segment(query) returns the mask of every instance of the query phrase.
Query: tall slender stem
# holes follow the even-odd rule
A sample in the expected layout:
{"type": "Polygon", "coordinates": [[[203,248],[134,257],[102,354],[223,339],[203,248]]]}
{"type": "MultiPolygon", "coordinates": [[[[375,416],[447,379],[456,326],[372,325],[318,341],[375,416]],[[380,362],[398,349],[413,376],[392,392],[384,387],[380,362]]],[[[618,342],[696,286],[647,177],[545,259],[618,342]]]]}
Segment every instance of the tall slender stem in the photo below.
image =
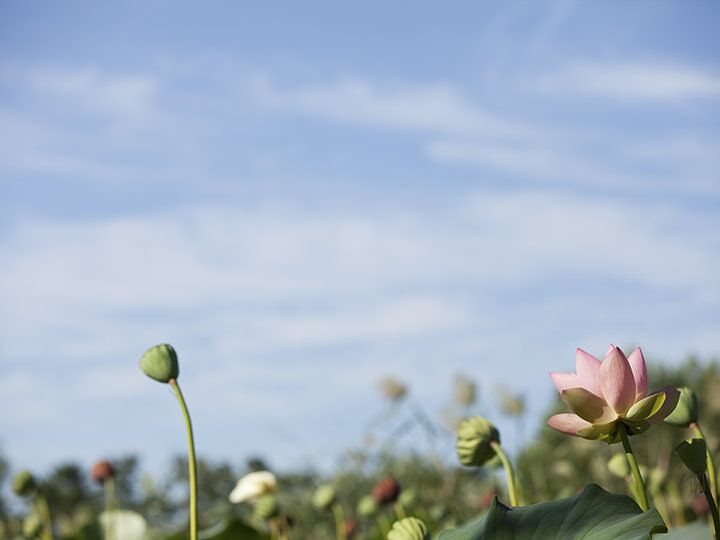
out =
{"type": "Polygon", "coordinates": [[[117,517],[114,511],[117,510],[117,503],[114,478],[110,476],[103,481],[103,485],[105,493],[105,498],[107,519],[106,538],[109,540],[118,540],[117,529],[117,517]]]}
{"type": "Polygon", "coordinates": [[[190,497],[190,504],[189,508],[190,516],[190,540],[197,540],[198,526],[197,487],[197,467],[192,426],[188,409],[178,383],[175,379],[171,379],[169,382],[175,393],[182,410],[186,426],[188,449],[188,464],[190,497]]]}
{"type": "Polygon", "coordinates": [[[342,506],[338,501],[332,507],[336,528],[336,536],[337,540],[346,540],[345,534],[345,530],[344,526],[345,522],[344,512],[342,506]]]}
{"type": "Polygon", "coordinates": [[[636,496],[638,504],[643,511],[647,511],[649,508],[648,500],[645,486],[638,464],[628,438],[626,427],[622,424],[619,429],[623,446],[628,463],[634,479],[636,496]]]}
{"type": "Polygon", "coordinates": [[[42,493],[38,492],[35,499],[36,505],[43,521],[43,532],[42,536],[43,540],[53,540],[52,527],[52,522],[49,509],[46,498],[42,493]]]}
{"type": "MultiPolygon", "coordinates": [[[[707,472],[709,479],[711,492],[714,497],[716,502],[720,504],[720,492],[718,489],[718,480],[714,462],[710,448],[710,446],[706,443],[706,454],[707,472]]],[[[704,433],[698,423],[694,422],[689,425],[695,436],[707,441],[705,438],[704,433]]]]}
{"type": "Polygon", "coordinates": [[[508,457],[498,442],[492,441],[490,445],[501,460],[507,477],[508,491],[511,505],[515,507],[519,506],[516,481],[512,465],[508,457]]]}
{"type": "Polygon", "coordinates": [[[716,503],[710,490],[709,482],[705,473],[697,475],[708,503],[712,518],[714,529],[714,539],[718,540],[720,533],[720,517],[718,513],[718,508],[716,503]]]}

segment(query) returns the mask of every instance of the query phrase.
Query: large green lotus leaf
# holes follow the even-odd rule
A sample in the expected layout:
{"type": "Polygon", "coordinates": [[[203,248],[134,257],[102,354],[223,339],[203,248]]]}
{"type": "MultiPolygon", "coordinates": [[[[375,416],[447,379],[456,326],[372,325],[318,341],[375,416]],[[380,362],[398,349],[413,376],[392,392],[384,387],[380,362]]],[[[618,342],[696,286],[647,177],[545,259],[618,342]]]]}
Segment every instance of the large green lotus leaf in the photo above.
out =
{"type": "MultiPolygon", "coordinates": [[[[233,518],[225,518],[209,528],[199,531],[198,536],[198,540],[265,540],[270,537],[258,531],[239,519],[233,518]]],[[[187,529],[166,538],[166,540],[187,540],[188,536],[187,529]]]]}
{"type": "Polygon", "coordinates": [[[668,532],[659,513],[654,509],[644,513],[628,496],[611,494],[594,484],[590,484],[579,494],[568,498],[510,509],[494,499],[486,514],[458,528],[445,531],[439,535],[438,540],[549,540],[553,539],[572,540],[643,540],[651,538],[652,534],[668,532]]]}
{"type": "Polygon", "coordinates": [[[711,540],[713,536],[708,523],[702,520],[697,520],[689,524],[681,527],[671,529],[664,539],[673,540],[711,540]]]}

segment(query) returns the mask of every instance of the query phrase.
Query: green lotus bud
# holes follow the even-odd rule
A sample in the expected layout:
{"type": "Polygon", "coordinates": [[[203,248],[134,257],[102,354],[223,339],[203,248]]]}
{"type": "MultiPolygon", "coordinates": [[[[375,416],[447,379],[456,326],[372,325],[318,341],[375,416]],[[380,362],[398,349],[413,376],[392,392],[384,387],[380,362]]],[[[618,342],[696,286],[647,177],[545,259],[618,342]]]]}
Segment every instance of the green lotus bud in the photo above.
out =
{"type": "Polygon", "coordinates": [[[500,439],[499,434],[495,426],[486,419],[480,416],[476,416],[467,419],[460,423],[457,434],[456,447],[457,454],[461,464],[468,466],[474,466],[479,467],[483,465],[495,456],[495,452],[490,443],[495,442],[499,443],[500,439]]]}
{"type": "Polygon", "coordinates": [[[377,513],[378,507],[372,495],[366,495],[361,498],[358,503],[357,510],[358,515],[366,518],[371,517],[377,513]]]}
{"type": "Polygon", "coordinates": [[[696,474],[703,474],[706,470],[706,457],[707,447],[704,439],[694,438],[681,442],[676,448],[676,452],[686,467],[696,474]]]}
{"type": "Polygon", "coordinates": [[[618,453],[613,455],[607,463],[607,469],[614,475],[620,478],[626,478],[630,473],[628,465],[626,456],[622,454],[618,453]]]}
{"type": "Polygon", "coordinates": [[[387,540],[430,540],[430,535],[424,523],[419,519],[412,517],[408,517],[395,522],[387,535],[387,540]]]}
{"type": "Polygon", "coordinates": [[[664,419],[665,422],[675,426],[683,427],[687,427],[692,423],[698,421],[699,413],[699,404],[697,394],[693,389],[686,387],[679,387],[680,395],[677,405],[671,414],[664,419]]]}
{"type": "Polygon", "coordinates": [[[147,376],[160,382],[167,383],[173,379],[177,379],[179,374],[179,369],[177,355],[173,347],[168,344],[161,344],[153,347],[147,350],[142,357],[140,361],[140,367],[147,376]]]}
{"type": "Polygon", "coordinates": [[[23,522],[22,527],[23,534],[26,538],[31,539],[38,537],[43,527],[42,520],[38,513],[33,511],[27,515],[23,522]]]}
{"type": "Polygon", "coordinates": [[[334,504],[336,500],[336,493],[335,488],[331,485],[327,484],[322,486],[321,486],[315,491],[313,499],[313,505],[317,508],[324,510],[326,510],[334,504]]]}
{"type": "Polygon", "coordinates": [[[19,496],[26,497],[31,496],[37,489],[37,484],[32,474],[26,470],[22,470],[14,478],[12,487],[15,494],[19,496]]]}
{"type": "Polygon", "coordinates": [[[415,490],[411,488],[405,488],[401,493],[398,500],[402,506],[406,507],[410,507],[416,502],[417,496],[415,490]]]}
{"type": "Polygon", "coordinates": [[[260,496],[255,503],[254,510],[254,516],[259,519],[266,521],[275,517],[279,514],[279,505],[276,496],[271,494],[260,496]]]}

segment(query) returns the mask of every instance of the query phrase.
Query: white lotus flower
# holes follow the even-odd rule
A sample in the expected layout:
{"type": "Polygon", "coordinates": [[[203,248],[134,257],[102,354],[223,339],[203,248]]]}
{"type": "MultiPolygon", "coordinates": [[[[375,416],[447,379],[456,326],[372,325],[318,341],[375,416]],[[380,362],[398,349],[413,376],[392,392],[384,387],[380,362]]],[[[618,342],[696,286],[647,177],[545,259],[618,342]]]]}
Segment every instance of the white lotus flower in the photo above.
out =
{"type": "Polygon", "coordinates": [[[274,492],[276,489],[277,483],[275,475],[268,471],[259,471],[248,474],[240,479],[229,495],[229,501],[232,503],[240,503],[249,500],[256,499],[262,495],[274,492]]]}

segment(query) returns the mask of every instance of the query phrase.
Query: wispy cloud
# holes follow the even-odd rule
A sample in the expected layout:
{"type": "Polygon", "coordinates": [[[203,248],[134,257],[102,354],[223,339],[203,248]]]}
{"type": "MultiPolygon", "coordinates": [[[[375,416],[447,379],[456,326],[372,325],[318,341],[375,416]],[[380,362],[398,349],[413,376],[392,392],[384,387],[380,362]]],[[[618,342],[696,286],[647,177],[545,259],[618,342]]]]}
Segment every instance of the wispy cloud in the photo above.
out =
{"type": "Polygon", "coordinates": [[[715,98],[720,96],[720,74],[709,69],[678,64],[669,64],[652,61],[624,61],[620,62],[585,62],[573,64],[554,73],[543,75],[537,82],[537,87],[544,91],[557,93],[562,95],[571,94],[608,98],[613,100],[639,102],[687,102],[691,100],[706,98],[715,98]]]}

